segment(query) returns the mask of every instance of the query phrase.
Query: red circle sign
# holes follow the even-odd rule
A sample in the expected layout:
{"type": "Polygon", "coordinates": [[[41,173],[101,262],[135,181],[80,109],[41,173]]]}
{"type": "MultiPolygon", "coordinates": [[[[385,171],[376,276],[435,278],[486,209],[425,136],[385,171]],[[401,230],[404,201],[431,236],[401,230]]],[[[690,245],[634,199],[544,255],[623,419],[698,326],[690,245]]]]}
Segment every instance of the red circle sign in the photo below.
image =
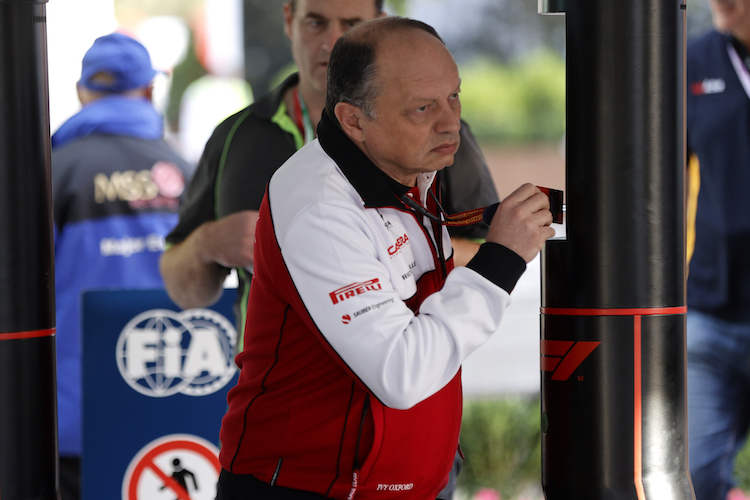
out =
{"type": "Polygon", "coordinates": [[[190,500],[215,499],[216,486],[221,468],[218,458],[218,450],[213,444],[197,436],[182,434],[175,434],[162,437],[149,443],[138,452],[129,465],[123,480],[122,500],[149,500],[153,498],[161,498],[160,491],[168,490],[172,497],[181,500],[190,500]]]}

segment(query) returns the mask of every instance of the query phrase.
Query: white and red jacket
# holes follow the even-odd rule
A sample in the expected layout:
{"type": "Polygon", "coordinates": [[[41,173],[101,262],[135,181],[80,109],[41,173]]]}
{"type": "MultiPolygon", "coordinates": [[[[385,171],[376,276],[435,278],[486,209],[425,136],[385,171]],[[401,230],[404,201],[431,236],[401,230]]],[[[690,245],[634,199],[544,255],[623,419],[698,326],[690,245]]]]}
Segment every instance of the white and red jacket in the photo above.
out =
{"type": "Polygon", "coordinates": [[[221,426],[221,465],[233,475],[251,475],[264,482],[337,499],[435,498],[446,482],[458,442],[462,405],[460,370],[463,360],[498,330],[513,287],[526,267],[520,256],[497,244],[484,244],[468,267],[452,269],[450,239],[445,229],[410,209],[399,197],[409,194],[435,214],[433,173],[420,175],[417,190],[400,185],[377,168],[324,113],[318,139],[294,154],[272,177],[261,208],[256,233],[254,277],[249,299],[244,351],[236,359],[242,370],[237,386],[228,393],[229,408],[221,426]]]}

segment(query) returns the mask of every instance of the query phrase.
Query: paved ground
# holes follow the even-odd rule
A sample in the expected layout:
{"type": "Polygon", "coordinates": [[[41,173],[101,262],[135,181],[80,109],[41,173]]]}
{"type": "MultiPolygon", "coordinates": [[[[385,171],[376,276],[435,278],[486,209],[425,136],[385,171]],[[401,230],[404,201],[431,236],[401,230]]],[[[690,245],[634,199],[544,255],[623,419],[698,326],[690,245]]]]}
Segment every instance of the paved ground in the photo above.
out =
{"type": "MultiPolygon", "coordinates": [[[[500,330],[488,342],[469,357],[464,364],[463,371],[464,391],[467,397],[491,396],[518,393],[535,393],[540,391],[539,350],[540,328],[540,260],[537,256],[528,266],[512,294],[512,303],[507,310],[500,330]]],[[[556,147],[546,147],[504,148],[483,148],[499,194],[502,198],[524,182],[560,189],[564,189],[564,162],[556,147]]]]}

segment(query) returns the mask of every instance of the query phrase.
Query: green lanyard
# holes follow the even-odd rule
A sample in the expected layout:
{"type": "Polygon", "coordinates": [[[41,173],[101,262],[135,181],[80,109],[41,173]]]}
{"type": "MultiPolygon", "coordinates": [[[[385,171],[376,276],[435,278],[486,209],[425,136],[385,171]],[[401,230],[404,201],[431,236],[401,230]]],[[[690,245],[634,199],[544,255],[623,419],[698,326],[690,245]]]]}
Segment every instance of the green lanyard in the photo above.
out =
{"type": "Polygon", "coordinates": [[[301,95],[299,87],[298,86],[295,95],[295,121],[302,132],[305,145],[315,139],[315,134],[309,114],[308,110],[301,95]]]}

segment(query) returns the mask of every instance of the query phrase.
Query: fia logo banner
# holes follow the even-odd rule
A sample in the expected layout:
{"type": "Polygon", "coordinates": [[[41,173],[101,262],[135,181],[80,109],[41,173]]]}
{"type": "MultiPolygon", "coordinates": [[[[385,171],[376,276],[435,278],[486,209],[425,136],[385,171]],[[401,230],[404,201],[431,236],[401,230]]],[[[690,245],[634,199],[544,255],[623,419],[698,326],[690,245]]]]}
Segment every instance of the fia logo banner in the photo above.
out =
{"type": "Polygon", "coordinates": [[[131,320],[120,333],[116,347],[116,360],[118,369],[122,377],[129,386],[138,392],[149,397],[160,398],[180,393],[192,396],[204,396],[222,389],[232,378],[236,370],[233,357],[238,334],[233,326],[223,315],[208,309],[192,309],[180,312],[163,309],[154,309],[140,314],[131,320]]]}

